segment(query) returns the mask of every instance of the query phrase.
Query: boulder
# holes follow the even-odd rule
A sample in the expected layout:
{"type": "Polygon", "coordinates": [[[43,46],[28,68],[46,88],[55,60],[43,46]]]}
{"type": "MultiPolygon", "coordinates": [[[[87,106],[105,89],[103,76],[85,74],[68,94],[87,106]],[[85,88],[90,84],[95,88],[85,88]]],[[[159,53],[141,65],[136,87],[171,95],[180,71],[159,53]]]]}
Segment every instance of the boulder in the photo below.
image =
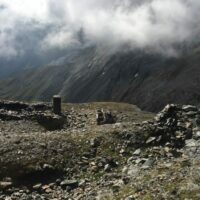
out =
{"type": "Polygon", "coordinates": [[[48,130],[50,130],[50,131],[62,129],[64,125],[66,122],[66,118],[67,117],[53,114],[48,114],[43,113],[36,115],[36,118],[39,124],[40,124],[48,130]]]}

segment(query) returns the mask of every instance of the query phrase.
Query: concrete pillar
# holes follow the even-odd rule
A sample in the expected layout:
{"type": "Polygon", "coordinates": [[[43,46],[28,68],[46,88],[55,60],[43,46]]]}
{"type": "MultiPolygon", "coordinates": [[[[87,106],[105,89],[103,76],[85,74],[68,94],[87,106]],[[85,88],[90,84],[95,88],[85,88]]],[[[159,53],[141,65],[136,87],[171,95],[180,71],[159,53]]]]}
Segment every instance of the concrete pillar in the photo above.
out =
{"type": "Polygon", "coordinates": [[[54,95],[53,98],[53,110],[54,114],[60,115],[61,113],[61,96],[57,95],[54,95]]]}

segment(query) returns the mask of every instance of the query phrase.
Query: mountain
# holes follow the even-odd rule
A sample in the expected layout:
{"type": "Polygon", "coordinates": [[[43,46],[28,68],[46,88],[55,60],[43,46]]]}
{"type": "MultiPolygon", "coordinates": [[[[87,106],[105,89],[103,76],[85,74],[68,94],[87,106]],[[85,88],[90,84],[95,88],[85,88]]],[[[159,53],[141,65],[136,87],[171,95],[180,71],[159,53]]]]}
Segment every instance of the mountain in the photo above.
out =
{"type": "Polygon", "coordinates": [[[200,105],[200,94],[199,90],[200,80],[200,49],[198,45],[190,47],[182,52],[176,57],[172,57],[156,54],[146,53],[142,51],[132,51],[109,54],[106,49],[98,49],[95,47],[90,47],[79,49],[69,52],[63,57],[48,65],[34,69],[25,69],[8,78],[0,80],[0,97],[4,99],[12,99],[32,101],[33,100],[50,101],[54,94],[60,94],[65,102],[74,102],[107,101],[127,102],[138,105],[140,108],[151,111],[158,111],[168,103],[179,103],[200,105]]]}

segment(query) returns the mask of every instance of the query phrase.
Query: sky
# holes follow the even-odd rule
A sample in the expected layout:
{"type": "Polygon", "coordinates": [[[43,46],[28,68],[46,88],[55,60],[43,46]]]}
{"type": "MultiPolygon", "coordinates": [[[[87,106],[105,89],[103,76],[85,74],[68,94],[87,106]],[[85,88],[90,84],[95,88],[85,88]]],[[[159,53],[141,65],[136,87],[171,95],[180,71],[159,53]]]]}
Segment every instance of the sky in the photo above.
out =
{"type": "Polygon", "coordinates": [[[0,58],[9,59],[22,56],[26,51],[30,50],[41,54],[54,49],[65,49],[74,46],[80,46],[84,44],[80,39],[80,32],[85,44],[90,45],[104,46],[113,51],[119,51],[125,47],[129,50],[138,49],[149,49],[153,52],[160,53],[164,53],[170,55],[176,55],[175,45],[180,43],[193,41],[200,33],[200,0],[97,0],[26,0],[0,0],[0,58]]]}

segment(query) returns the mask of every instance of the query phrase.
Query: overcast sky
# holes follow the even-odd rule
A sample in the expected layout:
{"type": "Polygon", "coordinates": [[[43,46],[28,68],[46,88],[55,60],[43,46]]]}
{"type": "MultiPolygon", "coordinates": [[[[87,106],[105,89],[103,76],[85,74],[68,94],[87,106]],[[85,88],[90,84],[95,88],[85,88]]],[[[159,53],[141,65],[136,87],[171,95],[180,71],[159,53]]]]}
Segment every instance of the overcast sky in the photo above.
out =
{"type": "Polygon", "coordinates": [[[8,58],[23,55],[27,48],[36,48],[41,51],[47,51],[54,48],[64,49],[71,46],[77,46],[81,45],[76,33],[82,30],[84,37],[88,44],[106,45],[108,48],[119,51],[122,46],[127,46],[132,49],[139,48],[144,49],[148,47],[157,52],[168,52],[169,55],[175,53],[173,46],[176,43],[180,43],[184,41],[190,41],[200,34],[200,0],[97,0],[7,0],[0,0],[0,58],[8,58]]]}

